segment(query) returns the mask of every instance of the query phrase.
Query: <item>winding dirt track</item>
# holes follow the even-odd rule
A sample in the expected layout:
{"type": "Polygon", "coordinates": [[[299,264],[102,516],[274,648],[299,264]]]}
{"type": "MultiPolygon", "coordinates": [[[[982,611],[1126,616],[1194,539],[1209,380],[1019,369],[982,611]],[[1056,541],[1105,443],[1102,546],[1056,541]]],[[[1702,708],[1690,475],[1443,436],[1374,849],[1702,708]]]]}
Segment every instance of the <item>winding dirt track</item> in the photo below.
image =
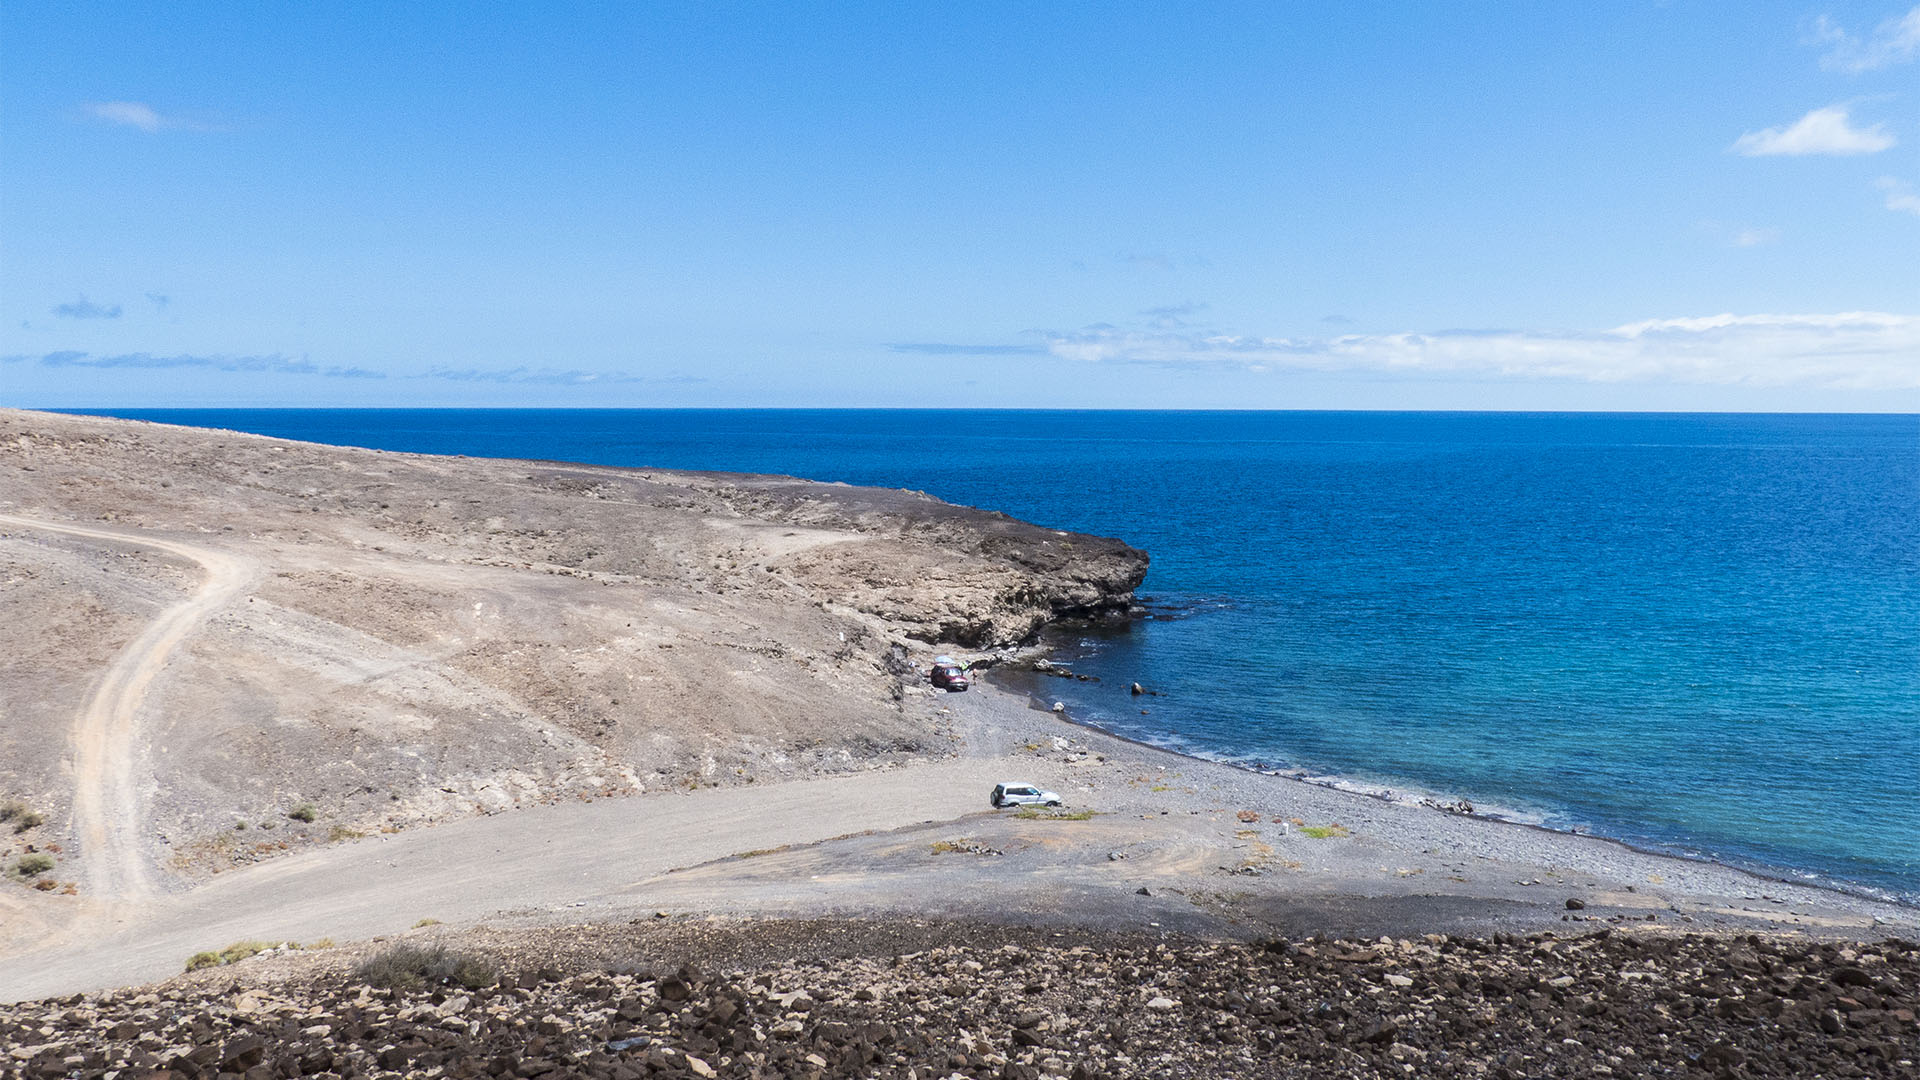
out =
{"type": "Polygon", "coordinates": [[[199,564],[208,577],[191,596],[165,610],[117,656],[75,721],[72,736],[74,755],[74,828],[84,862],[88,894],[100,900],[124,902],[143,900],[155,891],[144,839],[148,833],[141,789],[140,711],[147,690],[173,653],[211,614],[220,609],[253,580],[253,567],[246,560],[223,552],[133,532],[74,525],[0,513],[0,526],[53,532],[87,539],[152,548],[199,564]]]}

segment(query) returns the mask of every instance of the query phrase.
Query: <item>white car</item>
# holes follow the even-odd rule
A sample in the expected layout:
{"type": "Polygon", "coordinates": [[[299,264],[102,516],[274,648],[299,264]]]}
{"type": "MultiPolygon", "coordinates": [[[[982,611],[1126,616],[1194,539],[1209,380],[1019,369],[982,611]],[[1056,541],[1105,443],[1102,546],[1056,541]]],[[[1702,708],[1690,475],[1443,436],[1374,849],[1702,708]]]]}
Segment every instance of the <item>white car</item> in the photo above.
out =
{"type": "Polygon", "coordinates": [[[1033,784],[1008,782],[995,785],[990,798],[991,805],[996,808],[1023,805],[1041,805],[1049,807],[1058,807],[1062,805],[1061,796],[1054,792],[1042,789],[1033,784]]]}

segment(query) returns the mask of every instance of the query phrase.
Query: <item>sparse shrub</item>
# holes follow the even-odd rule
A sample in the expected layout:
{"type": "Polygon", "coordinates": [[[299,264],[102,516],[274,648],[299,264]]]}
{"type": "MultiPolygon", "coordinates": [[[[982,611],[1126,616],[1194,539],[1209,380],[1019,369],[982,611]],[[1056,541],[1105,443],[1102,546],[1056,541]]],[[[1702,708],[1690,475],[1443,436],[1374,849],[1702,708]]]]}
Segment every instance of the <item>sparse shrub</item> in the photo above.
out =
{"type": "Polygon", "coordinates": [[[1350,831],[1343,825],[1338,823],[1321,826],[1305,826],[1300,828],[1300,832],[1305,836],[1316,839],[1323,839],[1348,836],[1350,831]]]}
{"type": "Polygon", "coordinates": [[[274,943],[248,940],[233,943],[220,950],[199,952],[190,957],[185,968],[189,972],[205,968],[233,964],[267,950],[283,946],[299,949],[298,944],[293,942],[274,943]]]}
{"type": "Polygon", "coordinates": [[[11,799],[0,803],[0,823],[11,823],[16,834],[23,833],[44,823],[45,817],[22,801],[11,799]]]}
{"type": "Polygon", "coordinates": [[[318,818],[318,808],[312,803],[303,803],[290,810],[287,814],[288,818],[304,823],[312,823],[318,818]]]}
{"type": "Polygon", "coordinates": [[[14,869],[17,874],[23,878],[32,877],[50,870],[54,867],[55,861],[51,856],[39,853],[23,855],[16,863],[14,869]]]}
{"type": "Polygon", "coordinates": [[[327,838],[329,842],[337,842],[345,840],[364,838],[366,834],[346,826],[336,824],[330,827],[327,838]]]}
{"type": "Polygon", "coordinates": [[[379,952],[360,965],[356,972],[358,979],[373,987],[400,989],[414,989],[430,985],[457,984],[470,990],[494,984],[497,974],[492,964],[480,958],[450,951],[443,945],[424,946],[409,944],[399,944],[379,952]]]}
{"type": "Polygon", "coordinates": [[[418,929],[442,924],[440,919],[429,917],[424,917],[415,923],[413,928],[418,929]]]}

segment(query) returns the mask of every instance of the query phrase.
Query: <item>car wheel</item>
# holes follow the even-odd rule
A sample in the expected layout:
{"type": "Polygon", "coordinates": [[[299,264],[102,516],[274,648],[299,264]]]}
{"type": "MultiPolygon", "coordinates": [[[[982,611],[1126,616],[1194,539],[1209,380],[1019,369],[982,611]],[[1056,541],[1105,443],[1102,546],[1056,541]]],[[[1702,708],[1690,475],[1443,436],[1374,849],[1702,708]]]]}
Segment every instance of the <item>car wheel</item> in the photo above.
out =
{"type": "Polygon", "coordinates": [[[1048,801],[1045,805],[1051,808],[1059,808],[1062,804],[1058,801],[1048,801]]]}

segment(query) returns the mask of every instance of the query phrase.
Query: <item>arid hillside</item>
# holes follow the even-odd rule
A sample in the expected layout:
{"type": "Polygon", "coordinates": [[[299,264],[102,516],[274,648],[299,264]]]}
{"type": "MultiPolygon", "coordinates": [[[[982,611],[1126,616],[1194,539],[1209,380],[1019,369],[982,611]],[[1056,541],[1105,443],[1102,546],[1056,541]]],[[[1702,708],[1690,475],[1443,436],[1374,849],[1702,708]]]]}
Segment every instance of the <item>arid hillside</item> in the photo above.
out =
{"type": "Polygon", "coordinates": [[[937,649],[984,649],[1023,641],[1053,618],[1122,609],[1145,574],[1146,555],[1112,540],[1048,530],[911,492],[854,488],[784,478],[407,455],[108,419],[0,410],[0,803],[37,826],[0,828],[0,857],[11,867],[30,845],[56,862],[35,881],[130,895],[314,842],[553,800],[707,785],[756,783],[949,752],[938,703],[913,674],[937,649]]]}

